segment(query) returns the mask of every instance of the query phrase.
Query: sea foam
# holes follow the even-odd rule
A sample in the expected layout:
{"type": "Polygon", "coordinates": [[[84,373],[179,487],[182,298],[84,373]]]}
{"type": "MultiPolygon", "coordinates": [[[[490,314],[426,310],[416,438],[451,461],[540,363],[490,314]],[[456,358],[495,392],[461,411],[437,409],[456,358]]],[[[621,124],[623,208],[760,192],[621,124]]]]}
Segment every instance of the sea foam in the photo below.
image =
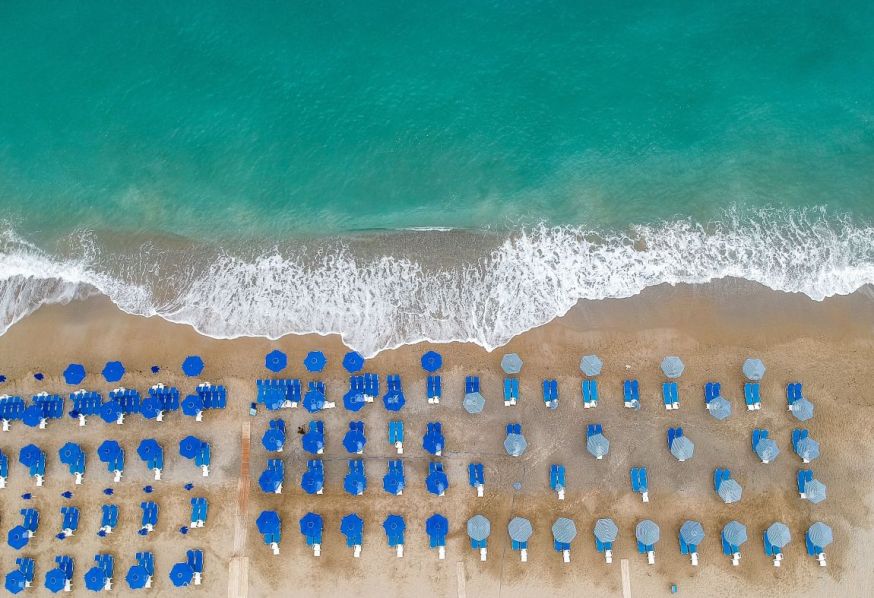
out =
{"type": "MultiPolygon", "coordinates": [[[[249,255],[216,248],[195,262],[178,261],[171,267],[155,268],[155,250],[151,242],[120,255],[109,251],[88,234],[70,240],[75,257],[62,258],[46,252],[7,228],[0,238],[0,330],[4,331],[40,306],[67,302],[101,292],[126,312],[189,324],[201,333],[218,338],[257,336],[276,338],[291,333],[340,334],[346,343],[369,356],[388,348],[421,341],[469,341],[493,350],[521,333],[563,315],[581,299],[628,298],[655,284],[701,283],[725,277],[744,278],[781,291],[803,293],[815,300],[850,293],[874,281],[874,228],[853,223],[850,218],[828,217],[823,210],[772,210],[743,215],[731,211],[718,221],[702,224],[685,219],[615,231],[591,230],[583,227],[542,225],[510,231],[480,258],[442,267],[439,258],[426,263],[409,257],[364,254],[341,242],[326,250],[271,248],[249,255]]],[[[438,231],[405,234],[449,234],[438,231]]],[[[453,243],[445,244],[449,257],[453,243]]]]}

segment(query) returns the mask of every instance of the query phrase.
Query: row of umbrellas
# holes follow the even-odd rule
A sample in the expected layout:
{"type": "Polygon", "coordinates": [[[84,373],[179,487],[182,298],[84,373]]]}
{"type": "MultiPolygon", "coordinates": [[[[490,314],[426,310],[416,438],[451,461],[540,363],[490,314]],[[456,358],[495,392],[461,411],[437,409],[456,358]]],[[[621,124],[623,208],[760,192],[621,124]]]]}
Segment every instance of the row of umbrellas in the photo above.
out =
{"type": "MultiPolygon", "coordinates": [[[[276,348],[265,355],[265,368],[273,372],[280,372],[288,366],[288,355],[276,348]]],[[[318,350],[308,352],[303,361],[304,368],[311,372],[321,372],[327,364],[327,358],[323,352],[318,350]]],[[[358,373],[364,368],[365,359],[361,354],[355,351],[345,353],[342,363],[343,368],[350,373],[358,373]]],[[[435,372],[442,367],[442,357],[440,353],[433,351],[428,351],[422,355],[421,365],[424,370],[430,372],[435,372]]]]}
{"type": "MultiPolygon", "coordinates": [[[[85,378],[87,374],[86,369],[83,364],[77,363],[70,363],[65,369],[62,374],[66,383],[70,385],[79,385],[85,378]]],[[[121,380],[126,373],[126,369],[124,365],[121,361],[108,361],[104,366],[101,373],[106,382],[117,382],[121,380]]],[[[205,366],[202,358],[197,355],[189,355],[182,361],[181,368],[183,373],[190,377],[195,377],[201,374],[205,366]]],[[[161,368],[157,366],[153,366],[151,371],[156,372],[161,368]]]]}

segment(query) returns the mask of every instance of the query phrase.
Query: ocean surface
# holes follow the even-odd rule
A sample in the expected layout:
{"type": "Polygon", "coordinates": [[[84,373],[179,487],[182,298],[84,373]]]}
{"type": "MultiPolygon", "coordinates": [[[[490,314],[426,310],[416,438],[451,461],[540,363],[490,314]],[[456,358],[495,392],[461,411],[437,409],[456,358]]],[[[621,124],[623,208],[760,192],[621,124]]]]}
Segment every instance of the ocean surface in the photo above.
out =
{"type": "Polygon", "coordinates": [[[629,297],[652,285],[740,277],[821,300],[874,282],[874,2],[672,2],[660,7],[645,2],[366,2],[54,3],[11,1],[0,3],[0,284],[0,331],[44,305],[105,293],[125,311],[185,322],[211,337],[335,332],[366,354],[418,340],[475,342],[491,349],[566,312],[580,299],[629,297]]]}

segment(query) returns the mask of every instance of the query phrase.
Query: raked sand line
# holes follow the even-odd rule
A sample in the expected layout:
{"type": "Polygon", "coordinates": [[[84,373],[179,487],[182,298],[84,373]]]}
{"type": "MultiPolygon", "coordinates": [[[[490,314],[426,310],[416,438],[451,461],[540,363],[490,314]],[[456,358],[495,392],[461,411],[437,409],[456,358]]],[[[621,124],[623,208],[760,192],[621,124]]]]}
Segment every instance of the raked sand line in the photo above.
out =
{"type": "Polygon", "coordinates": [[[620,563],[621,567],[622,592],[623,598],[631,598],[631,589],[629,565],[629,559],[621,559],[620,563]]]}
{"type": "Polygon", "coordinates": [[[228,587],[228,598],[246,598],[248,593],[248,557],[243,553],[246,544],[247,532],[249,485],[249,463],[251,430],[249,420],[244,420],[241,426],[241,448],[240,475],[238,485],[238,495],[234,528],[234,549],[232,558],[229,564],[228,587]]]}

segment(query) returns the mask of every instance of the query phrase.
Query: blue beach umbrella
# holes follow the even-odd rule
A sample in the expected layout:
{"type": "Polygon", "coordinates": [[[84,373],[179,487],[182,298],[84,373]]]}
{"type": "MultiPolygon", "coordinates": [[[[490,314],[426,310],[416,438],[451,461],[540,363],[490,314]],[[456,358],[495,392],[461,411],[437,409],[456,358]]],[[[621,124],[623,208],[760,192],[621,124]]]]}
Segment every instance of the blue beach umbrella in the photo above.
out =
{"type": "Polygon", "coordinates": [[[42,452],[40,448],[33,444],[28,444],[20,449],[19,456],[19,462],[26,467],[30,468],[42,458],[42,452]]]}
{"type": "Polygon", "coordinates": [[[433,351],[428,351],[421,356],[421,365],[424,370],[432,373],[438,370],[442,367],[442,357],[440,353],[433,351]]]}
{"type": "Polygon", "coordinates": [[[193,579],[194,573],[193,568],[187,563],[182,562],[174,564],[170,572],[169,577],[174,587],[183,587],[189,585],[193,579]]]}
{"type": "Polygon", "coordinates": [[[324,408],[325,402],[326,402],[325,395],[316,389],[312,388],[305,393],[303,400],[303,405],[306,410],[311,413],[314,413],[324,408]]]}
{"type": "Polygon", "coordinates": [[[508,455],[515,457],[521,456],[527,448],[527,442],[524,436],[521,434],[512,433],[507,435],[504,442],[504,447],[508,455]]]}
{"type": "Polygon", "coordinates": [[[400,515],[390,514],[386,518],[383,524],[383,527],[386,533],[390,537],[394,537],[405,532],[405,520],[400,515]]]}
{"type": "Polygon", "coordinates": [[[86,370],[82,364],[70,363],[63,372],[63,376],[67,385],[76,385],[82,382],[86,375],[86,370]]]}
{"type": "Polygon", "coordinates": [[[121,448],[118,442],[113,440],[106,440],[101,443],[97,450],[98,456],[101,462],[108,463],[112,461],[121,450],[121,448]]]}
{"type": "Polygon", "coordinates": [[[82,450],[80,446],[72,442],[66,442],[59,450],[59,459],[62,464],[71,465],[77,461],[82,452],[82,450]]]}
{"type": "Polygon", "coordinates": [[[341,533],[347,536],[347,537],[360,538],[363,532],[364,520],[356,513],[352,513],[342,517],[340,528],[341,533]]]}
{"type": "Polygon", "coordinates": [[[435,513],[426,520],[426,533],[430,536],[445,536],[448,532],[448,521],[445,516],[435,513]]]}
{"type": "Polygon", "coordinates": [[[321,489],[324,487],[324,478],[323,474],[317,471],[309,470],[303,473],[301,480],[301,488],[308,494],[314,495],[321,489]]]}
{"type": "Polygon", "coordinates": [[[308,537],[319,535],[323,529],[323,521],[321,515],[311,512],[309,512],[299,520],[300,533],[308,537]]]}
{"type": "Polygon", "coordinates": [[[147,419],[151,420],[156,419],[160,410],[160,405],[157,398],[150,396],[146,396],[141,400],[140,407],[140,413],[147,419]]]}
{"type": "Polygon", "coordinates": [[[680,461],[684,461],[692,458],[694,451],[694,444],[687,436],[681,436],[673,439],[670,448],[672,455],[680,461]]]}
{"type": "Polygon", "coordinates": [[[276,452],[282,450],[286,438],[285,431],[275,428],[271,428],[266,430],[262,437],[262,444],[267,451],[276,452]]]}
{"type": "Polygon", "coordinates": [[[281,527],[281,521],[277,511],[262,511],[256,520],[256,525],[260,534],[275,534],[279,532],[281,527]]]}
{"type": "Polygon", "coordinates": [[[666,377],[673,379],[681,376],[684,370],[684,365],[681,359],[675,356],[670,356],[664,358],[661,364],[661,368],[666,377]]]}
{"type": "Polygon", "coordinates": [[[603,366],[602,360],[596,355],[588,355],[581,358],[580,365],[580,369],[583,373],[585,375],[589,377],[593,377],[600,374],[603,366]]]}
{"type": "Polygon", "coordinates": [[[444,472],[435,470],[428,474],[426,478],[426,489],[432,494],[439,496],[444,493],[448,488],[448,478],[444,472]]]}
{"type": "Polygon", "coordinates": [[[156,440],[152,438],[142,439],[139,445],[137,451],[138,456],[144,461],[148,462],[151,461],[159,456],[162,450],[160,446],[156,440]]]}
{"type": "Polygon", "coordinates": [[[394,471],[390,471],[383,477],[383,488],[388,494],[395,495],[404,487],[403,477],[394,471]]]}
{"type": "Polygon", "coordinates": [[[350,351],[345,354],[342,364],[344,368],[350,373],[356,373],[363,369],[365,361],[362,355],[356,351],[350,351]]]}
{"type": "Polygon", "coordinates": [[[570,544],[575,539],[577,532],[574,521],[568,518],[560,517],[554,523],[552,527],[552,531],[555,541],[561,544],[570,544]]]}
{"type": "Polygon", "coordinates": [[[91,591],[99,592],[104,590],[106,584],[107,578],[102,569],[95,566],[90,569],[84,576],[86,588],[91,591]]]}
{"type": "Polygon", "coordinates": [[[100,405],[100,417],[107,423],[116,423],[121,413],[121,406],[116,400],[110,400],[100,405]]]}
{"type": "Polygon", "coordinates": [[[43,419],[43,410],[42,405],[34,404],[27,407],[24,411],[22,418],[24,424],[30,427],[37,427],[43,419]]]}
{"type": "Polygon", "coordinates": [[[321,434],[314,430],[311,430],[302,436],[302,446],[304,450],[312,454],[318,454],[319,451],[324,449],[324,434],[321,434]]]}
{"type": "Polygon", "coordinates": [[[533,527],[531,521],[526,518],[516,516],[508,524],[508,532],[511,539],[516,542],[527,542],[533,532],[533,527]]]}
{"type": "Polygon", "coordinates": [[[103,376],[107,382],[117,382],[124,376],[125,372],[124,365],[119,361],[108,361],[105,365],[102,371],[103,376]]]}
{"type": "Polygon", "coordinates": [[[490,522],[484,515],[476,514],[467,521],[467,532],[469,537],[476,542],[481,542],[487,539],[490,534],[490,522]]]}
{"type": "Polygon", "coordinates": [[[202,412],[204,408],[203,401],[200,395],[196,394],[186,395],[181,404],[182,410],[184,415],[192,417],[196,416],[198,412],[202,412]]]}
{"type": "Polygon", "coordinates": [[[511,353],[503,356],[501,362],[501,366],[504,372],[508,374],[516,374],[520,372],[523,364],[523,362],[517,353],[511,353]]]}
{"type": "Polygon", "coordinates": [[[45,582],[44,584],[46,588],[53,593],[57,593],[65,589],[66,581],[66,576],[63,570],[59,568],[54,568],[46,573],[45,582]]]}
{"type": "Polygon", "coordinates": [[[276,469],[265,469],[259,477],[259,486],[264,493],[275,493],[283,481],[282,476],[276,469]]]}
{"type": "Polygon", "coordinates": [[[27,529],[21,525],[17,525],[10,529],[7,535],[7,542],[9,546],[18,551],[28,544],[29,540],[29,533],[27,529]]]}
{"type": "Polygon", "coordinates": [[[287,365],[287,355],[283,352],[277,349],[276,349],[266,354],[265,359],[265,368],[273,372],[278,372],[284,369],[287,365]]]}
{"type": "Polygon", "coordinates": [[[27,580],[23,573],[17,569],[7,574],[5,578],[5,582],[4,586],[6,590],[13,594],[16,594],[22,591],[26,588],[27,580]]]}
{"type": "Polygon", "coordinates": [[[203,441],[195,436],[189,435],[180,441],[179,450],[181,456],[185,458],[191,459],[195,458],[200,451],[203,444],[203,441]]]}
{"type": "Polygon", "coordinates": [[[602,434],[598,433],[588,437],[586,444],[588,452],[597,458],[607,455],[609,451],[609,441],[602,434]]]}
{"type": "Polygon", "coordinates": [[[350,453],[357,453],[362,452],[367,442],[365,435],[361,432],[357,430],[349,430],[345,435],[342,443],[345,449],[350,453]]]}
{"type": "Polygon", "coordinates": [[[306,369],[311,372],[321,372],[324,368],[327,362],[327,359],[322,351],[311,351],[306,356],[303,362],[306,369]]]}
{"type": "Polygon", "coordinates": [[[383,398],[384,407],[387,411],[396,412],[400,411],[404,406],[406,401],[404,395],[399,392],[388,392],[383,398]]]}
{"type": "Polygon", "coordinates": [[[201,357],[197,355],[188,355],[182,363],[181,369],[186,376],[193,377],[200,375],[204,368],[204,363],[201,357]]]}
{"type": "Polygon", "coordinates": [[[142,565],[134,565],[129,569],[125,579],[130,589],[136,590],[145,588],[149,576],[147,570],[142,565]]]}
{"type": "Polygon", "coordinates": [[[738,482],[732,478],[721,482],[717,493],[727,505],[739,501],[742,496],[742,488],[738,482]]]}
{"type": "Polygon", "coordinates": [[[754,381],[758,381],[762,379],[766,370],[764,363],[759,359],[747,358],[744,363],[742,369],[743,373],[747,379],[754,381]]]}

